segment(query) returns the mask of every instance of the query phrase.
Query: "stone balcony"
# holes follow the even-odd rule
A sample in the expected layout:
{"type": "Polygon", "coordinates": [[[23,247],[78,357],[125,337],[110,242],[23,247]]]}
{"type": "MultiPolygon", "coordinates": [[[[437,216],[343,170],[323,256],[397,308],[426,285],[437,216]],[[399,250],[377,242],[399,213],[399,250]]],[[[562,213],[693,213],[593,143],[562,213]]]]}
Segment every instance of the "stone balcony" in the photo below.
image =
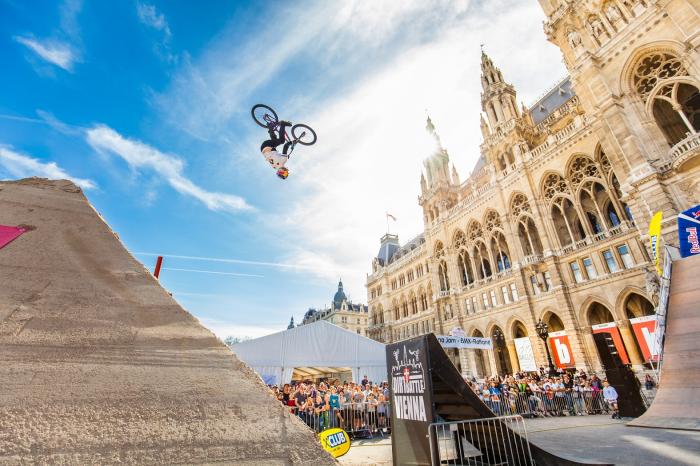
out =
{"type": "Polygon", "coordinates": [[[669,152],[669,157],[671,164],[674,169],[677,169],[691,159],[700,154],[700,133],[689,133],[687,137],[672,147],[669,152]]]}

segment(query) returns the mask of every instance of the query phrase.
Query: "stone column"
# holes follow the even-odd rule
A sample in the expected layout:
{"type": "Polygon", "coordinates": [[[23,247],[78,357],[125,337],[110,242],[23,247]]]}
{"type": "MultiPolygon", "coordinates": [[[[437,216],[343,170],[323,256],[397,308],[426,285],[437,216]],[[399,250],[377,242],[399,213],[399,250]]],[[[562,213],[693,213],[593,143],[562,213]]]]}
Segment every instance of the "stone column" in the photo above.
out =
{"type": "Polygon", "coordinates": [[[641,369],[643,364],[643,358],[638,349],[629,320],[625,319],[624,321],[618,323],[618,326],[620,333],[631,363],[635,369],[641,369]]]}
{"type": "MultiPolygon", "coordinates": [[[[583,344],[587,346],[589,353],[597,356],[598,354],[592,332],[590,327],[581,329],[583,344]]],[[[602,370],[602,366],[599,357],[593,357],[591,363],[592,367],[594,371],[598,372],[602,370]]]]}
{"type": "Polygon", "coordinates": [[[513,373],[519,372],[520,368],[519,363],[517,356],[515,345],[513,341],[505,344],[507,348],[513,373]]]}

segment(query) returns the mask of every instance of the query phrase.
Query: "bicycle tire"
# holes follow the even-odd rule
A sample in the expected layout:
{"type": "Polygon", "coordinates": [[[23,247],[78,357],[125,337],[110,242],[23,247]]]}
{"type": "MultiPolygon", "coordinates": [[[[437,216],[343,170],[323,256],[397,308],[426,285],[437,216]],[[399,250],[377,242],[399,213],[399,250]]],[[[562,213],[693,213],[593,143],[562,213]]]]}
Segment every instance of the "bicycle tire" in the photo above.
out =
{"type": "Polygon", "coordinates": [[[259,118],[256,114],[256,110],[260,110],[267,111],[273,117],[275,122],[279,121],[278,115],[276,113],[272,108],[266,105],[262,104],[257,104],[252,107],[251,111],[251,115],[254,121],[260,126],[264,128],[268,126],[266,121],[262,119],[263,114],[261,113],[259,118]]]}
{"type": "Polygon", "coordinates": [[[308,146],[315,144],[317,140],[317,136],[315,132],[312,128],[305,124],[297,124],[292,127],[291,131],[293,139],[298,141],[298,143],[303,145],[308,146]],[[301,135],[303,131],[305,133],[302,137],[301,135]]]}

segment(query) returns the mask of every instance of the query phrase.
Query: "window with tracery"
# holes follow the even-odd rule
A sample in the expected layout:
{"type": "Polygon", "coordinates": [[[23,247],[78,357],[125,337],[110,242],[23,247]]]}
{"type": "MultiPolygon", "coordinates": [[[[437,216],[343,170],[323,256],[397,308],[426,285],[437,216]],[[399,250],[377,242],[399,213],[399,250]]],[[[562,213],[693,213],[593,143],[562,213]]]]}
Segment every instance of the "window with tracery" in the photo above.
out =
{"type": "Polygon", "coordinates": [[[455,233],[454,237],[453,244],[455,248],[459,248],[465,245],[466,245],[466,238],[464,234],[461,230],[459,230],[455,233]]]}
{"type": "Polygon", "coordinates": [[[511,206],[511,213],[515,218],[519,217],[523,213],[530,213],[531,211],[529,203],[525,195],[523,194],[517,194],[513,199],[511,206]]]}
{"type": "Polygon", "coordinates": [[[481,225],[479,222],[473,221],[470,226],[469,231],[469,238],[472,243],[476,240],[482,237],[483,237],[483,233],[481,225]]]}
{"type": "Polygon", "coordinates": [[[591,177],[600,178],[600,173],[594,161],[587,157],[583,156],[579,156],[574,160],[569,169],[568,177],[574,188],[577,189],[584,179],[591,177]]]}
{"type": "Polygon", "coordinates": [[[673,77],[687,75],[687,72],[679,58],[672,53],[659,51],[648,55],[642,58],[638,63],[633,75],[633,84],[636,91],[641,98],[643,102],[646,102],[651,92],[659,81],[673,77]]]}
{"type": "Polygon", "coordinates": [[[545,199],[549,201],[554,198],[558,194],[570,194],[570,190],[565,180],[559,174],[555,173],[550,173],[545,180],[543,187],[544,195],[545,199]]]}
{"type": "Polygon", "coordinates": [[[489,232],[493,231],[496,228],[501,228],[501,223],[500,218],[497,212],[492,210],[487,213],[484,221],[485,229],[489,232]]]}
{"type": "Polygon", "coordinates": [[[442,242],[438,241],[435,246],[435,251],[434,256],[437,258],[443,257],[445,254],[444,246],[443,246],[442,242]]]}
{"type": "Polygon", "coordinates": [[[607,156],[604,151],[600,148],[599,155],[599,162],[605,175],[609,175],[609,174],[612,169],[611,164],[607,156]]]}

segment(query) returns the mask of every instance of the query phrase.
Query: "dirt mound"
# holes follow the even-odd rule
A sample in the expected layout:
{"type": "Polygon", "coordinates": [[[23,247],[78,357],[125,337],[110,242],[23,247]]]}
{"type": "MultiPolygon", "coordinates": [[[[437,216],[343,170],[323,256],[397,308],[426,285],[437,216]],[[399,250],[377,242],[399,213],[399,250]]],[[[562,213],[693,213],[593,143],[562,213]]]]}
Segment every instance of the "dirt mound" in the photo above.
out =
{"type": "Polygon", "coordinates": [[[33,463],[85,464],[90,463],[185,464],[220,463],[243,464],[335,464],[315,440],[310,430],[277,403],[253,371],[243,364],[216,337],[176,303],[143,266],[132,257],[73,182],[32,179],[0,183],[0,225],[30,225],[35,228],[0,250],[0,464],[33,463]]]}

